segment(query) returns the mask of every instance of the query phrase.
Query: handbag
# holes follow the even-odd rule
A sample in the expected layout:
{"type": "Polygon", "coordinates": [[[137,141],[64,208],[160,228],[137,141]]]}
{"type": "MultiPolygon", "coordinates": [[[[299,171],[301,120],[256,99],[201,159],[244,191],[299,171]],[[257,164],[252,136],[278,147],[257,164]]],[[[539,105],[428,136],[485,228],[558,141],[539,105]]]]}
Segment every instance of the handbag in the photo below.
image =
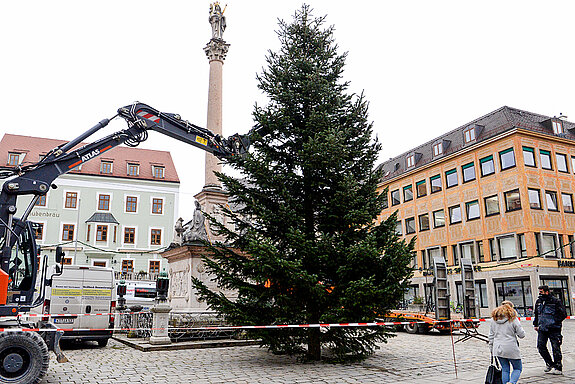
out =
{"type": "Polygon", "coordinates": [[[488,369],[485,380],[485,384],[502,384],[502,376],[501,367],[500,363],[498,359],[492,355],[491,358],[491,363],[488,369]]]}

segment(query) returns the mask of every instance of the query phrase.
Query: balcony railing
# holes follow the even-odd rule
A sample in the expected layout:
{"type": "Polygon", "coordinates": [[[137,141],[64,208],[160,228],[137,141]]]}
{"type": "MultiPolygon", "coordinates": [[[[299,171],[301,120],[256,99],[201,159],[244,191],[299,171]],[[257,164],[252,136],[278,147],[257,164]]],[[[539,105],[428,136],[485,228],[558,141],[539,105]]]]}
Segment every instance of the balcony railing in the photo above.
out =
{"type": "Polygon", "coordinates": [[[136,272],[129,272],[115,271],[115,279],[118,280],[134,280],[151,281],[155,281],[160,273],[136,272]]]}

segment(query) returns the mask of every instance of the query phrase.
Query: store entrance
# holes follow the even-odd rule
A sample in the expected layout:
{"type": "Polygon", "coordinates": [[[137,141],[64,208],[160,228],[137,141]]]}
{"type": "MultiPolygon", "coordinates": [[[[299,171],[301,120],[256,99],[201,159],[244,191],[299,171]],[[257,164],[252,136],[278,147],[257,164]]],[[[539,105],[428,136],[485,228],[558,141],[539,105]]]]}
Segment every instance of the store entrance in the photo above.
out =
{"type": "Polygon", "coordinates": [[[572,314],[570,306],[568,283],[567,278],[558,278],[552,278],[554,279],[548,278],[541,278],[541,284],[549,286],[550,292],[552,295],[560,299],[564,304],[567,311],[567,315],[569,316],[572,314]]]}

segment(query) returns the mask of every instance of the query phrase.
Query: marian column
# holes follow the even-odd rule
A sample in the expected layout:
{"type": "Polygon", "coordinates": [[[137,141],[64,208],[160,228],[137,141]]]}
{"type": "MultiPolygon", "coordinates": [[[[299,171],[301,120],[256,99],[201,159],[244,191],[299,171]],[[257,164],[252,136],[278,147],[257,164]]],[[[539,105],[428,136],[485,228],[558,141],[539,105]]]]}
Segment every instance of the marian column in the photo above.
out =
{"type": "MultiPolygon", "coordinates": [[[[223,11],[217,1],[210,5],[209,21],[211,25],[212,37],[204,49],[210,64],[207,115],[207,129],[216,134],[222,136],[222,86],[223,64],[230,45],[223,40],[223,33],[226,27],[226,19],[224,15],[225,7],[223,11]]],[[[201,192],[194,196],[200,204],[203,211],[213,215],[219,219],[224,220],[219,207],[227,204],[227,195],[223,192],[221,184],[216,176],[214,172],[222,172],[222,166],[219,160],[213,155],[206,152],[205,159],[205,184],[201,192]]],[[[208,237],[210,241],[217,240],[222,240],[211,234],[209,228],[206,228],[208,237]]]]}

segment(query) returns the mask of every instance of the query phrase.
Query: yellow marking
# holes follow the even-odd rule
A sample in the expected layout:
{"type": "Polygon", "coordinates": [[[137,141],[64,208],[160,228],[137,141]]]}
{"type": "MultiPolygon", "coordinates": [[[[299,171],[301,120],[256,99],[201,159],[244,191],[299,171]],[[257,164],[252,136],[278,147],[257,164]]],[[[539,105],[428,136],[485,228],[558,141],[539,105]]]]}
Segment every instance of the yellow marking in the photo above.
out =
{"type": "Polygon", "coordinates": [[[83,289],[83,296],[103,296],[110,297],[111,295],[111,289],[85,289],[87,288],[83,289]]]}
{"type": "Polygon", "coordinates": [[[200,144],[208,146],[207,145],[207,141],[208,143],[207,139],[204,138],[199,136],[196,136],[196,142],[200,143],[200,144]]]}
{"type": "Polygon", "coordinates": [[[52,295],[57,296],[82,296],[82,289],[77,289],[57,288],[52,288],[52,295]]]}

